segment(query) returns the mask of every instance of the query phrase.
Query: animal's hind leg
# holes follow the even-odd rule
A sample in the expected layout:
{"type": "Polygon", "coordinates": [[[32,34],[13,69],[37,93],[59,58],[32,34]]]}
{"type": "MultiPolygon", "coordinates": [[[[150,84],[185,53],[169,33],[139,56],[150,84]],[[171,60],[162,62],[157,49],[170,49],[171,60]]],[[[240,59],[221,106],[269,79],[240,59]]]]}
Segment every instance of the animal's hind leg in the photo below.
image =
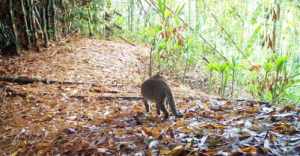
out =
{"type": "Polygon", "coordinates": [[[146,99],[142,100],[144,101],[145,108],[147,113],[148,113],[150,109],[148,101],[146,99]]]}
{"type": "Polygon", "coordinates": [[[156,103],[156,107],[157,115],[160,115],[160,111],[161,107],[160,109],[160,104],[158,100],[156,103]]]}
{"type": "Polygon", "coordinates": [[[168,119],[169,115],[169,114],[165,106],[164,102],[166,98],[161,98],[163,99],[160,99],[157,103],[161,111],[162,110],[164,114],[164,119],[168,119]]]}
{"type": "Polygon", "coordinates": [[[169,105],[169,100],[171,100],[167,97],[165,97],[163,101],[163,105],[164,104],[166,109],[169,110],[170,109],[168,103],[169,105]]]}

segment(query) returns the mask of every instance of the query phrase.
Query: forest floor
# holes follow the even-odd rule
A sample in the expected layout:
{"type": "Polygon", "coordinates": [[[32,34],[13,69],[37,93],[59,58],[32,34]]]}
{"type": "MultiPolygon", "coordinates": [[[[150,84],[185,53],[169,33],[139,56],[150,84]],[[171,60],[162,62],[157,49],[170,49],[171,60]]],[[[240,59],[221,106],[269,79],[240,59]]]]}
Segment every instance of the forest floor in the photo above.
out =
{"type": "Polygon", "coordinates": [[[56,83],[50,84],[39,82],[22,84],[14,82],[0,81],[0,154],[5,155],[122,155],[196,155],[201,154],[206,155],[225,154],[282,155],[294,155],[300,153],[300,109],[296,107],[279,107],[253,101],[231,101],[219,99],[214,96],[209,96],[198,90],[193,90],[173,79],[166,77],[174,93],[179,111],[185,114],[183,118],[176,119],[172,116],[168,121],[163,121],[153,113],[149,116],[144,115],[145,108],[140,97],[140,85],[146,78],[148,48],[139,45],[135,46],[117,41],[108,41],[80,38],[72,38],[49,48],[39,53],[33,52],[27,53],[20,57],[14,58],[0,58],[0,76],[14,76],[52,80],[63,82],[71,82],[64,84],[56,83]]]}

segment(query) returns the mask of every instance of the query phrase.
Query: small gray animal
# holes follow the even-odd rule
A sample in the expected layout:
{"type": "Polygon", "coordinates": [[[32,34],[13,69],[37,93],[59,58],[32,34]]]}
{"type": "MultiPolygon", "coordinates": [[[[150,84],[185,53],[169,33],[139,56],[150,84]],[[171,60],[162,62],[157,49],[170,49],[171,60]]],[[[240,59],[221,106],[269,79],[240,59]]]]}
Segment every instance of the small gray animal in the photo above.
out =
{"type": "Polygon", "coordinates": [[[150,107],[148,102],[150,101],[156,103],[156,107],[157,113],[159,116],[161,110],[164,114],[164,119],[168,119],[169,115],[169,114],[166,108],[166,104],[170,104],[169,105],[174,116],[178,118],[182,117],[182,114],[181,114],[176,111],[176,107],[174,99],[170,88],[166,82],[165,81],[163,77],[158,74],[157,74],[144,81],[141,87],[141,94],[142,94],[146,110],[146,112],[149,112],[150,107]]]}

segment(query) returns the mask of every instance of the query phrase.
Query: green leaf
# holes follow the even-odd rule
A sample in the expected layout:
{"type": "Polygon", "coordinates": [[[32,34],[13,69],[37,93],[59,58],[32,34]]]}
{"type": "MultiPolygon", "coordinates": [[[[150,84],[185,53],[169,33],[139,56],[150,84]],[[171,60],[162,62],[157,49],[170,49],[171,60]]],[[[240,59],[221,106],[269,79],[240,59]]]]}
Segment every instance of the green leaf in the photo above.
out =
{"type": "Polygon", "coordinates": [[[180,15],[185,5],[186,4],[181,4],[183,5],[178,5],[175,10],[175,15],[178,16],[180,15]]]}
{"type": "Polygon", "coordinates": [[[286,56],[281,56],[277,58],[275,63],[276,65],[276,69],[277,71],[281,71],[283,67],[283,65],[287,63],[288,59],[288,57],[286,56]]]}
{"type": "Polygon", "coordinates": [[[257,25],[257,26],[249,39],[248,38],[246,49],[245,47],[246,55],[250,55],[253,50],[255,42],[256,42],[260,35],[261,27],[262,29],[261,25],[257,25]]]}
{"type": "Polygon", "coordinates": [[[274,65],[270,62],[266,62],[263,66],[263,67],[265,71],[266,72],[270,72],[272,70],[273,66],[274,65]]]}

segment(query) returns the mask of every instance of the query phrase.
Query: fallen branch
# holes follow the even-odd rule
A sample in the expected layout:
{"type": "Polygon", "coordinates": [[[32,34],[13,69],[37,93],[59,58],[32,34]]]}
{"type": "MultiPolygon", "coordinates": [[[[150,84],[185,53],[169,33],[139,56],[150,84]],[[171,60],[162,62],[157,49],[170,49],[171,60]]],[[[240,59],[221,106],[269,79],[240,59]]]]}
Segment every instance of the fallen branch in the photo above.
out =
{"type": "Polygon", "coordinates": [[[38,82],[49,84],[59,83],[59,84],[63,83],[63,84],[67,83],[68,84],[73,84],[70,82],[61,82],[53,80],[41,79],[35,78],[31,78],[23,76],[17,76],[13,77],[9,76],[0,76],[0,80],[3,81],[15,83],[22,84],[28,84],[38,82]]]}
{"type": "Polygon", "coordinates": [[[268,102],[264,101],[260,101],[247,99],[230,99],[218,97],[213,97],[215,98],[211,98],[219,101],[224,101],[239,102],[245,102],[253,104],[253,103],[257,103],[261,105],[272,105],[268,102]]]}
{"type": "MultiPolygon", "coordinates": [[[[59,81],[43,79],[31,78],[21,76],[19,77],[0,76],[0,81],[4,81],[16,83],[21,84],[28,84],[32,83],[39,82],[47,84],[86,84],[94,86],[97,86],[97,84],[91,83],[78,82],[64,81],[59,81]]],[[[110,100],[114,99],[133,100],[141,100],[142,98],[143,97],[131,96],[98,96],[95,98],[99,99],[110,100]]],[[[245,102],[254,103],[265,104],[269,105],[270,103],[264,101],[260,101],[244,99],[235,99],[233,100],[224,98],[220,98],[216,97],[214,98],[212,97],[211,99],[228,101],[239,102],[245,102]]],[[[202,100],[203,98],[187,96],[185,97],[175,97],[178,99],[199,100],[202,100]]],[[[77,98],[81,99],[90,96],[70,96],[70,98],[77,98]]],[[[101,93],[120,93],[117,91],[101,91],[101,93]]],[[[15,92],[14,91],[14,95],[20,95],[24,98],[24,94],[19,94],[15,92]]]]}
{"type": "MultiPolygon", "coordinates": [[[[70,95],[65,97],[72,98],[82,99],[87,98],[95,98],[99,100],[110,100],[119,99],[131,101],[132,100],[141,100],[144,98],[137,96],[97,96],[79,95],[70,95]]],[[[10,88],[6,87],[5,90],[8,94],[6,95],[12,97],[19,96],[24,98],[28,96],[26,95],[31,95],[35,93],[26,92],[24,93],[19,93],[16,91],[10,88]]],[[[43,93],[39,93],[34,95],[41,96],[60,96],[61,94],[43,93]]],[[[103,91],[103,93],[111,93],[111,91],[103,91]]],[[[0,92],[1,90],[1,85],[0,87],[0,92]]],[[[4,85],[3,88],[5,87],[4,85]]]]}
{"type": "Polygon", "coordinates": [[[133,46],[136,46],[134,43],[128,40],[121,36],[118,37],[127,43],[133,46]]]}
{"type": "Polygon", "coordinates": [[[97,84],[93,83],[75,82],[69,81],[60,81],[44,79],[32,78],[27,77],[23,76],[0,76],[0,81],[4,81],[9,82],[16,83],[21,85],[34,83],[38,82],[48,84],[85,84],[90,85],[97,86],[97,84]]]}
{"type": "MultiPolygon", "coordinates": [[[[95,98],[99,100],[112,100],[119,99],[131,101],[134,100],[140,100],[144,99],[142,97],[134,96],[96,96],[95,98]]],[[[88,96],[79,96],[76,95],[72,96],[68,96],[71,98],[83,99],[87,97],[90,97],[88,96]]]]}

